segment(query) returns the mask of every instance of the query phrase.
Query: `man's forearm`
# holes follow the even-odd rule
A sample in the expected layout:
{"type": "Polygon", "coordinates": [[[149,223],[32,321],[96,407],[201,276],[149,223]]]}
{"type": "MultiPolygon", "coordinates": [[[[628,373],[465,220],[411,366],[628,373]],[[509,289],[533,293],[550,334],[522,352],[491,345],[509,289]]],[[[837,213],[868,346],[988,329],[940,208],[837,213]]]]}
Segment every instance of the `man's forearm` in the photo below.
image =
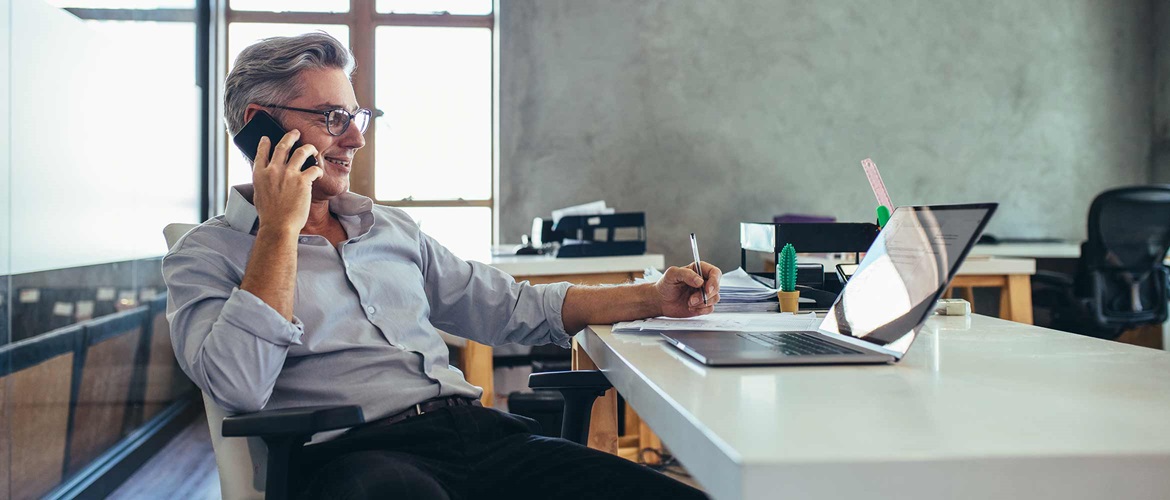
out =
{"type": "Polygon", "coordinates": [[[646,283],[634,285],[606,286],[572,286],[567,291],[562,308],[562,317],[566,332],[573,334],[583,329],[590,324],[610,324],[618,322],[657,316],[662,314],[658,293],[653,284],[646,283]]]}
{"type": "Polygon", "coordinates": [[[240,288],[249,292],[262,300],[288,320],[292,321],[297,267],[297,247],[298,231],[261,226],[254,243],[240,288]]]}

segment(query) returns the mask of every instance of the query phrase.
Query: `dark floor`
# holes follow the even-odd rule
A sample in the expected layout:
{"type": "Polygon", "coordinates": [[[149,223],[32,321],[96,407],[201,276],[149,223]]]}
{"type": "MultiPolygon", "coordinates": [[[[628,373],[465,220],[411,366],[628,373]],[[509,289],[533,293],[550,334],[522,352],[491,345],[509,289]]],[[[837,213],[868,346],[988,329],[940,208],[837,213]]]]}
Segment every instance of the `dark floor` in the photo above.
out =
{"type": "Polygon", "coordinates": [[[193,422],[145,464],[121,486],[107,498],[112,499],[169,499],[180,498],[194,500],[220,499],[219,479],[206,418],[200,414],[193,422]]]}

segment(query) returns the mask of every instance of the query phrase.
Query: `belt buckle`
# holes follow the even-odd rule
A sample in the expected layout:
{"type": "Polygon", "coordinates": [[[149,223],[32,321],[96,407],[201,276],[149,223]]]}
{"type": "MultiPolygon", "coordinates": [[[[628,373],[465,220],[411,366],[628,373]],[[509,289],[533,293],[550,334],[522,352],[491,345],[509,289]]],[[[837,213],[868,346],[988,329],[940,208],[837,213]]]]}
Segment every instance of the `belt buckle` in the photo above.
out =
{"type": "Polygon", "coordinates": [[[417,404],[416,403],[415,408],[418,416],[424,415],[422,414],[426,413],[422,410],[421,405],[422,404],[417,404]]]}

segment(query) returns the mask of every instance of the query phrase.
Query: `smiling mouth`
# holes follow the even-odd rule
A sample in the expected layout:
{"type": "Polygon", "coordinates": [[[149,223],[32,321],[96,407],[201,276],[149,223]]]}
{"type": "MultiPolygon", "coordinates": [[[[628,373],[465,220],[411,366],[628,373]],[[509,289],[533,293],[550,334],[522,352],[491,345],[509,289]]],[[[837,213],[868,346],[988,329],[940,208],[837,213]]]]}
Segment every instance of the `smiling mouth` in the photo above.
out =
{"type": "Polygon", "coordinates": [[[333,165],[343,169],[349,169],[350,167],[351,161],[347,159],[336,158],[330,157],[325,157],[326,161],[333,164],[333,165]]]}

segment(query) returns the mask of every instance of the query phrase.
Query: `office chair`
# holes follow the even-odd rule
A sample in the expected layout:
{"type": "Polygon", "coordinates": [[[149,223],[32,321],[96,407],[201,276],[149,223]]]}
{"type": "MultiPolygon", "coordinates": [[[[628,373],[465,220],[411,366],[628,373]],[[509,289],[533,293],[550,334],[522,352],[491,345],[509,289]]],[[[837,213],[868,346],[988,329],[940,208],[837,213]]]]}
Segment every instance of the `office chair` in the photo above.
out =
{"type": "Polygon", "coordinates": [[[1126,329],[1146,324],[1164,322],[1167,317],[1170,273],[1163,261],[1170,246],[1170,184],[1116,188],[1101,193],[1092,201],[1088,218],[1088,239],[1082,245],[1075,276],[1040,271],[1033,279],[1034,304],[1039,308],[1050,310],[1053,328],[1106,339],[1115,339],[1126,329]]]}
{"type": "MultiPolygon", "coordinates": [[[[321,406],[268,410],[245,414],[231,415],[204,393],[203,398],[220,480],[222,498],[227,499],[258,499],[283,500],[294,496],[295,480],[288,472],[300,449],[315,433],[351,427],[365,422],[361,407],[354,405],[321,406]]],[[[589,420],[594,400],[612,386],[600,370],[581,371],[540,373],[530,376],[529,386],[534,389],[559,390],[565,399],[565,416],[562,426],[562,437],[583,445],[587,444],[589,420]]],[[[163,229],[169,249],[197,224],[171,223],[163,229]]]]}

